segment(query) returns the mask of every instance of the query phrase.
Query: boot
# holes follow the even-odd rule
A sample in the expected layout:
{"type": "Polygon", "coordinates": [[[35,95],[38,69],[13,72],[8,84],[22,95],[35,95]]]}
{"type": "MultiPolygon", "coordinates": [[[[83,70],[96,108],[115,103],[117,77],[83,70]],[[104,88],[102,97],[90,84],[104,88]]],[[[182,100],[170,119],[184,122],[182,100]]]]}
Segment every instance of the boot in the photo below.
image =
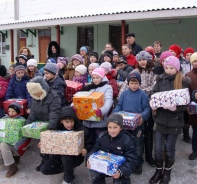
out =
{"type": "Polygon", "coordinates": [[[154,167],[155,165],[155,161],[152,156],[153,144],[153,135],[152,133],[154,132],[150,131],[152,132],[146,132],[144,135],[145,152],[145,161],[148,162],[151,167],[154,167]]]}
{"type": "Polygon", "coordinates": [[[167,157],[164,170],[164,173],[160,182],[160,184],[168,184],[170,182],[171,178],[170,175],[171,177],[171,172],[173,164],[174,164],[174,160],[169,160],[167,157]]]}
{"type": "Polygon", "coordinates": [[[15,163],[11,165],[10,166],[8,172],[6,173],[6,177],[10,177],[14,175],[18,170],[16,163],[15,163]]]}
{"type": "Polygon", "coordinates": [[[18,164],[20,160],[20,156],[13,156],[14,159],[16,164],[18,164]]]}
{"type": "Polygon", "coordinates": [[[42,165],[44,162],[43,160],[42,160],[39,166],[36,167],[36,171],[40,171],[40,169],[42,165]]]}
{"type": "Polygon", "coordinates": [[[195,160],[197,157],[197,151],[192,152],[189,156],[189,160],[195,160]]]}
{"type": "Polygon", "coordinates": [[[187,126],[184,126],[183,131],[183,140],[187,143],[191,143],[192,141],[191,137],[189,135],[189,127],[185,128],[187,126]]]}
{"type": "Polygon", "coordinates": [[[156,183],[162,178],[163,166],[163,160],[156,160],[155,162],[156,168],[156,172],[155,173],[149,181],[150,184],[152,184],[156,183]]]}

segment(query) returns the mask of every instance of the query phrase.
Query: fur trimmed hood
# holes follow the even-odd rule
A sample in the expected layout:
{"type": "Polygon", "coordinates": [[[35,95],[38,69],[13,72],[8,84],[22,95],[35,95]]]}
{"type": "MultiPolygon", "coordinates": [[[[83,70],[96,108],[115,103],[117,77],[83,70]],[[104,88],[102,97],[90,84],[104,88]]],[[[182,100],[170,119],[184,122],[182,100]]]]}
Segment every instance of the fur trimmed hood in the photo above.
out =
{"type": "Polygon", "coordinates": [[[60,56],[60,48],[59,44],[55,41],[51,41],[48,46],[48,56],[52,56],[53,55],[52,50],[52,46],[54,46],[55,47],[57,51],[56,50],[56,55],[57,57],[60,56]]]}

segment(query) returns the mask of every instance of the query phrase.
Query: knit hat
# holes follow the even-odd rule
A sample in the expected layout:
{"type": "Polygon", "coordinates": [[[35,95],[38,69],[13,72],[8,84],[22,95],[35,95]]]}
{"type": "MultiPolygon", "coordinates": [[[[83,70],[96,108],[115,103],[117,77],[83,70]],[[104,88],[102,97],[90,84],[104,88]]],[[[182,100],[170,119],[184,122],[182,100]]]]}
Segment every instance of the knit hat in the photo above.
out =
{"type": "Polygon", "coordinates": [[[172,45],[169,47],[169,50],[171,50],[175,52],[176,53],[176,57],[179,58],[181,53],[182,53],[181,47],[178,45],[174,45],[176,44],[172,45]]]}
{"type": "Polygon", "coordinates": [[[59,69],[57,64],[53,63],[48,63],[44,66],[44,70],[45,70],[55,75],[57,74],[59,69]]]}
{"type": "Polygon", "coordinates": [[[79,49],[82,50],[84,50],[87,54],[88,52],[88,48],[85,46],[83,46],[79,49]]]}
{"type": "Polygon", "coordinates": [[[100,68],[103,68],[110,72],[112,70],[112,66],[111,63],[107,62],[103,62],[100,66],[100,68]]]}
{"type": "Polygon", "coordinates": [[[98,53],[96,52],[92,52],[89,54],[89,58],[91,56],[95,56],[97,59],[98,61],[98,53]]]}
{"type": "Polygon", "coordinates": [[[107,56],[111,58],[112,61],[113,57],[113,52],[110,50],[106,50],[103,54],[103,56],[107,56]]]}
{"type": "Polygon", "coordinates": [[[71,63],[74,59],[78,59],[76,60],[80,61],[81,65],[83,63],[83,59],[81,55],[77,54],[73,55],[71,58],[71,63]]]}
{"type": "Polygon", "coordinates": [[[119,55],[118,52],[114,51],[113,52],[113,56],[118,55],[119,55]]]}
{"type": "Polygon", "coordinates": [[[10,108],[14,109],[17,113],[18,115],[20,112],[21,107],[19,103],[15,102],[14,102],[12,103],[8,106],[8,110],[10,108]]]}
{"type": "Polygon", "coordinates": [[[197,52],[196,52],[192,54],[190,58],[190,62],[192,63],[197,60],[197,52]]]}
{"type": "Polygon", "coordinates": [[[153,60],[152,59],[152,57],[148,52],[144,51],[140,51],[136,56],[136,60],[138,61],[142,59],[149,61],[153,60]]]}
{"type": "Polygon", "coordinates": [[[25,60],[26,62],[28,60],[27,56],[25,54],[21,54],[21,56],[20,54],[18,58],[21,58],[25,60]]]}
{"type": "Polygon", "coordinates": [[[185,58],[187,53],[192,53],[192,55],[195,51],[193,48],[189,47],[190,48],[186,48],[184,52],[184,56],[185,58]]]}
{"type": "Polygon", "coordinates": [[[19,66],[18,64],[15,68],[15,73],[20,70],[21,70],[25,71],[25,67],[21,64],[19,66]]]}
{"type": "Polygon", "coordinates": [[[164,67],[165,69],[166,65],[170,65],[174,67],[177,71],[180,71],[180,62],[178,58],[174,56],[170,56],[166,58],[164,62],[164,67]]]}
{"type": "Polygon", "coordinates": [[[107,126],[109,122],[112,122],[118,124],[123,130],[123,119],[122,115],[121,115],[117,113],[114,113],[110,115],[107,120],[107,126]]]}
{"type": "Polygon", "coordinates": [[[124,36],[126,37],[131,36],[135,38],[135,33],[129,33],[124,36]]]}
{"type": "Polygon", "coordinates": [[[47,63],[56,63],[55,59],[51,58],[50,57],[47,61],[47,63]]]}
{"type": "Polygon", "coordinates": [[[5,66],[4,65],[0,65],[0,75],[1,77],[5,77],[7,72],[7,70],[5,66]]]}
{"type": "Polygon", "coordinates": [[[75,69],[75,71],[77,71],[81,74],[83,75],[87,73],[87,68],[83,65],[78,65],[75,69]]]}
{"type": "Polygon", "coordinates": [[[65,65],[65,67],[68,63],[69,59],[68,57],[58,57],[57,62],[57,63],[61,63],[65,65]]]}
{"type": "Polygon", "coordinates": [[[34,59],[29,59],[27,62],[27,66],[33,66],[37,67],[37,61],[34,59]]]}
{"type": "Polygon", "coordinates": [[[145,51],[149,53],[152,57],[152,61],[154,61],[155,57],[155,52],[153,47],[151,46],[149,46],[145,48],[145,51]]]}
{"type": "Polygon", "coordinates": [[[99,64],[97,63],[92,63],[87,67],[89,68],[90,67],[99,68],[99,64]]]}
{"type": "Polygon", "coordinates": [[[140,86],[141,84],[141,75],[139,73],[135,72],[134,72],[130,74],[129,74],[127,78],[128,86],[131,78],[136,78],[139,82],[140,86]]]}
{"type": "Polygon", "coordinates": [[[122,63],[127,64],[127,61],[125,56],[124,55],[120,55],[119,58],[120,59],[116,62],[119,64],[122,63]]]}
{"type": "Polygon", "coordinates": [[[164,58],[165,59],[170,56],[173,56],[172,52],[168,51],[165,51],[164,53],[163,51],[160,57],[160,64],[164,58]]]}
{"type": "Polygon", "coordinates": [[[92,75],[96,74],[97,75],[103,79],[105,76],[105,72],[103,68],[97,68],[93,70],[92,75]]]}

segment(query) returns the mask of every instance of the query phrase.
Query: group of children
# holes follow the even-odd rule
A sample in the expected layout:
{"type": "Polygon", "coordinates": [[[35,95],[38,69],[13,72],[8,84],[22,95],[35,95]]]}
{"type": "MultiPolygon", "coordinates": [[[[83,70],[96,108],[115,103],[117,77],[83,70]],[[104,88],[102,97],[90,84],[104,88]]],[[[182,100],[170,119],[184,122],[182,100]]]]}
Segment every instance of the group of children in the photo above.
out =
{"type": "MultiPolygon", "coordinates": [[[[6,69],[2,64],[0,67],[0,82],[2,94],[0,103],[3,117],[5,116],[2,106],[3,101],[8,99],[17,98],[28,99],[27,119],[26,125],[36,121],[49,121],[48,130],[64,130],[68,131],[75,130],[84,130],[85,136],[85,145],[80,156],[56,155],[40,154],[42,162],[36,169],[44,174],[56,174],[64,171],[64,184],[74,182],[74,168],[81,165],[85,157],[85,162],[88,168],[91,168],[88,159],[91,154],[99,150],[101,150],[115,154],[124,156],[126,160],[113,177],[113,183],[130,183],[130,173],[141,174],[144,160],[143,155],[145,146],[145,160],[152,166],[156,166],[156,171],[149,181],[151,183],[156,183],[159,181],[163,184],[169,183],[171,174],[171,170],[175,159],[175,147],[177,138],[185,124],[192,124],[193,131],[192,142],[192,153],[188,158],[193,161],[197,156],[197,130],[196,115],[189,112],[186,105],[180,106],[171,106],[167,103],[161,108],[151,109],[149,103],[150,96],[155,93],[159,92],[185,88],[189,88],[193,100],[196,101],[197,94],[195,90],[197,89],[197,53],[191,48],[187,48],[184,53],[185,61],[181,56],[180,47],[177,45],[171,45],[167,51],[161,53],[162,46],[160,41],[154,42],[154,48],[148,47],[134,56],[132,53],[132,47],[128,43],[122,46],[122,56],[115,51],[109,50],[104,51],[99,59],[97,51],[89,53],[89,47],[85,46],[80,48],[80,54],[76,54],[69,59],[61,54],[56,42],[52,41],[49,45],[50,52],[48,51],[49,58],[40,73],[38,69],[36,60],[31,58],[23,53],[19,54],[17,65],[9,67],[10,75],[7,74],[6,69]],[[96,110],[96,115],[103,118],[99,121],[79,120],[76,115],[76,109],[68,104],[65,98],[65,91],[66,85],[65,80],[70,80],[84,85],[81,91],[100,92],[104,93],[104,104],[101,108],[96,110]],[[139,126],[133,130],[124,130],[123,123],[123,117],[116,112],[123,111],[141,114],[139,126]],[[154,160],[152,154],[153,148],[153,131],[154,121],[156,125],[155,152],[154,160]]],[[[5,165],[10,167],[6,176],[9,177],[15,174],[17,170],[17,164],[15,160],[15,153],[12,146],[0,142],[2,156],[5,165]],[[6,156],[5,151],[10,153],[6,156]]],[[[92,184],[105,183],[105,175],[89,169],[92,184]]],[[[5,118],[17,118],[20,114],[20,105],[15,103],[8,106],[8,116],[5,118]]]]}

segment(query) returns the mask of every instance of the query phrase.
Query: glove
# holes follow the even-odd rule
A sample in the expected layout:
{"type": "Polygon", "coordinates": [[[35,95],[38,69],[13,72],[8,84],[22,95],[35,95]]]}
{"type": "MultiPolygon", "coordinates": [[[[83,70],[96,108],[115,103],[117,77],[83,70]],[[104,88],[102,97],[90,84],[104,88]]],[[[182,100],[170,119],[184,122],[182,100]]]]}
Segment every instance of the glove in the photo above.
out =
{"type": "Polygon", "coordinates": [[[103,116],[102,115],[102,113],[100,109],[97,109],[96,111],[96,115],[99,117],[103,116]]]}
{"type": "Polygon", "coordinates": [[[176,110],[176,106],[170,106],[170,104],[169,103],[165,103],[163,106],[164,109],[167,109],[171,111],[175,111],[176,110]]]}

